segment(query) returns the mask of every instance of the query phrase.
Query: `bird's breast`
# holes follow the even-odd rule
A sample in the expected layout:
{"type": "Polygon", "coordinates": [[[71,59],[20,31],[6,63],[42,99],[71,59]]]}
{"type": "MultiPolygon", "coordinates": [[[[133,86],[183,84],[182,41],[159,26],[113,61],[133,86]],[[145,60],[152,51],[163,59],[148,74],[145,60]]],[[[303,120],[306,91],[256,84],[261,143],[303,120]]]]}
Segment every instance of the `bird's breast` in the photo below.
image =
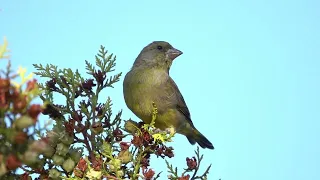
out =
{"type": "Polygon", "coordinates": [[[167,81],[169,77],[167,73],[163,70],[147,69],[143,70],[137,69],[139,70],[131,70],[126,76],[124,82],[124,95],[126,103],[129,108],[136,115],[146,123],[150,123],[153,108],[152,103],[154,102],[158,102],[161,91],[161,86],[167,81]]]}

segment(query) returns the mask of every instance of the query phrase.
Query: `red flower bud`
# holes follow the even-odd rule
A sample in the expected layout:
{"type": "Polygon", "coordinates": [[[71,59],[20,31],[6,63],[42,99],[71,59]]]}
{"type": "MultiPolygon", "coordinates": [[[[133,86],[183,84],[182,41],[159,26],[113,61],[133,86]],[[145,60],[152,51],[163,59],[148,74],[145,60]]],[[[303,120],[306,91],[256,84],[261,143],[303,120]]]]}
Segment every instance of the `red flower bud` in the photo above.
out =
{"type": "Polygon", "coordinates": [[[191,157],[193,158],[186,158],[187,165],[189,170],[192,170],[196,168],[197,166],[197,162],[195,157],[191,157]]]}
{"type": "Polygon", "coordinates": [[[11,154],[7,157],[6,162],[6,166],[8,170],[13,170],[21,166],[21,164],[22,164],[20,160],[18,160],[18,158],[14,155],[11,154]]]}
{"type": "Polygon", "coordinates": [[[27,86],[26,91],[30,91],[36,88],[37,86],[37,81],[38,80],[35,79],[31,80],[27,82],[27,86]]]}
{"type": "Polygon", "coordinates": [[[78,169],[83,172],[86,171],[86,170],[88,166],[87,165],[87,161],[86,163],[85,159],[81,158],[76,167],[78,169]]]}
{"type": "Polygon", "coordinates": [[[19,132],[15,135],[14,140],[14,142],[18,144],[22,144],[25,143],[28,138],[28,137],[27,133],[23,132],[19,132]]]}
{"type": "Polygon", "coordinates": [[[141,138],[138,136],[133,136],[133,138],[131,142],[133,144],[137,147],[140,147],[141,146],[143,142],[141,138]]]}
{"type": "Polygon", "coordinates": [[[6,79],[0,78],[0,91],[3,92],[8,92],[10,87],[10,79],[6,79]]]}
{"type": "Polygon", "coordinates": [[[190,179],[190,175],[189,174],[185,176],[183,176],[178,178],[178,180],[189,180],[190,179]]]}
{"type": "Polygon", "coordinates": [[[125,142],[120,142],[121,151],[122,150],[127,150],[130,146],[130,144],[125,142]]]}
{"type": "Polygon", "coordinates": [[[27,104],[27,100],[26,98],[28,97],[24,96],[19,96],[18,98],[14,99],[13,104],[13,108],[14,112],[19,113],[21,112],[26,108],[27,104]]]}
{"type": "Polygon", "coordinates": [[[40,105],[38,104],[32,104],[28,110],[28,112],[29,116],[33,118],[34,120],[35,123],[37,120],[38,115],[42,112],[42,109],[40,105]]]}
{"type": "Polygon", "coordinates": [[[151,180],[153,177],[155,173],[152,169],[149,169],[143,168],[143,175],[146,180],[151,180]]]}

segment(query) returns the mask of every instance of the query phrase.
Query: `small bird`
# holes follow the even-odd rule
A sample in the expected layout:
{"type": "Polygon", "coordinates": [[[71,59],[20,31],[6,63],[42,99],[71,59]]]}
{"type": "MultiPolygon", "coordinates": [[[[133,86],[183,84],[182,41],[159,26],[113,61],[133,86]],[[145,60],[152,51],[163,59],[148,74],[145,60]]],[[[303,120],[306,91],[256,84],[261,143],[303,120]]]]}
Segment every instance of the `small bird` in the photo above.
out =
{"type": "Polygon", "coordinates": [[[180,50],[173,48],[168,42],[162,41],[154,41],[142,49],[142,50],[136,59],[130,71],[126,75],[123,84],[124,99],[129,109],[138,117],[146,123],[150,123],[152,119],[152,114],[154,107],[153,103],[156,105],[158,112],[155,122],[155,127],[164,130],[168,128],[173,128],[175,132],[186,136],[190,143],[193,144],[198,143],[203,148],[214,149],[212,143],[196,129],[191,119],[190,113],[185,101],[176,84],[169,74],[169,71],[172,64],[173,60],[182,54],[180,50]]]}

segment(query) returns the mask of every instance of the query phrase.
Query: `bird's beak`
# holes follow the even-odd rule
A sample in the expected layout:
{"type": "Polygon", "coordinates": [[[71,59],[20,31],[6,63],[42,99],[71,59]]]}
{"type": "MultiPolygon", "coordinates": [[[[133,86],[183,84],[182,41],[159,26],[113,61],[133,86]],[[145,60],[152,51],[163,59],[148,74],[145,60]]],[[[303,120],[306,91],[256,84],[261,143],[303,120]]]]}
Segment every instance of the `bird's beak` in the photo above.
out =
{"type": "Polygon", "coordinates": [[[183,52],[177,49],[173,48],[172,48],[170,49],[169,49],[166,53],[168,57],[172,60],[173,60],[182,54],[183,54],[183,52]]]}

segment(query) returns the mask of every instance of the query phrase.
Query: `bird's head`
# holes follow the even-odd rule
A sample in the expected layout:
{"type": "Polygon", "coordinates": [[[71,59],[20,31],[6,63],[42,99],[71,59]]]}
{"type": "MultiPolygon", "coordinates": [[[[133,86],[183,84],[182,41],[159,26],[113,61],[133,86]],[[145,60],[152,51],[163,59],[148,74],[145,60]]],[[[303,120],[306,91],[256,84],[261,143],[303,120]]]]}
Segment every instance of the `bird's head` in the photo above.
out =
{"type": "Polygon", "coordinates": [[[133,66],[136,67],[143,66],[151,68],[151,67],[164,68],[168,70],[170,69],[173,60],[182,54],[183,53],[179,50],[174,48],[168,42],[162,41],[154,41],[148,45],[141,51],[139,55],[135,61],[133,66]]]}

